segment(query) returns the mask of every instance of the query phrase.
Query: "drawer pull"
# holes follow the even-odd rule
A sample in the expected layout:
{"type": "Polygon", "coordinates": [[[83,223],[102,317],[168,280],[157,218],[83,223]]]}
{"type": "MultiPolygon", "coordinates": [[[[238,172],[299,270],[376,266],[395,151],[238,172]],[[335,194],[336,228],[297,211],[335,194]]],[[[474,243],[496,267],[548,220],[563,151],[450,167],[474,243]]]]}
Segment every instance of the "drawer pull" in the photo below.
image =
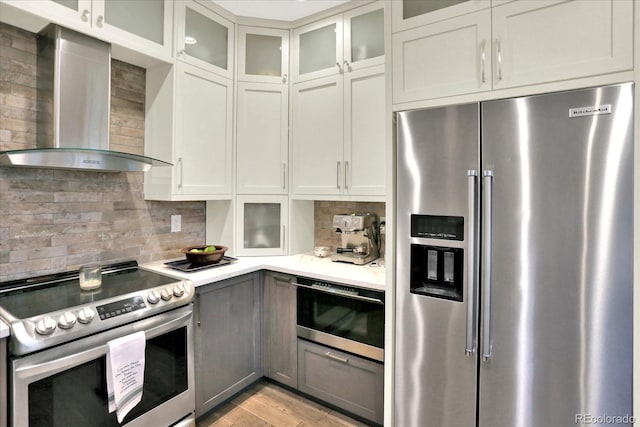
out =
{"type": "Polygon", "coordinates": [[[326,351],[325,356],[333,360],[339,361],[339,362],[347,364],[349,363],[349,359],[340,357],[331,353],[332,352],[327,352],[326,351]]]}

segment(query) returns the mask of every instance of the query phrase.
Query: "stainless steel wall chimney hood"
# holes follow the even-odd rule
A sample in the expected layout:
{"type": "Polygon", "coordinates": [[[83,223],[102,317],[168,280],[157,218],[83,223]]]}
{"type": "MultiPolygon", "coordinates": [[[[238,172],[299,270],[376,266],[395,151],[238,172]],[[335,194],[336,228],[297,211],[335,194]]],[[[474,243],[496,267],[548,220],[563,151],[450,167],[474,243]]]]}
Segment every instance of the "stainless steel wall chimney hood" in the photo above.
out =
{"type": "Polygon", "coordinates": [[[13,166],[92,170],[116,172],[125,171],[147,171],[153,166],[171,166],[170,163],[143,156],[109,150],[111,79],[111,50],[109,44],[52,24],[38,34],[37,83],[38,96],[37,119],[37,148],[16,150],[0,152],[0,166],[13,166]]]}

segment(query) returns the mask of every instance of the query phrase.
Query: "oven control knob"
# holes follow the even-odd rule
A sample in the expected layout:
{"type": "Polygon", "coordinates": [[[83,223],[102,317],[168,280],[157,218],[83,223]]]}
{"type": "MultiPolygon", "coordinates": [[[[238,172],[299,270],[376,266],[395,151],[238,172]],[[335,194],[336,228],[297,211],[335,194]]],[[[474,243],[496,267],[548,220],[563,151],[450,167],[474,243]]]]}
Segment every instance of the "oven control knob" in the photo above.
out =
{"type": "Polygon", "coordinates": [[[153,290],[147,296],[147,301],[151,304],[156,304],[158,303],[160,299],[160,295],[157,291],[153,290]]]}
{"type": "Polygon", "coordinates": [[[160,292],[162,300],[167,301],[169,301],[173,296],[173,294],[170,288],[164,288],[166,289],[162,289],[161,294],[160,292]]]}
{"type": "Polygon", "coordinates": [[[36,332],[41,335],[48,335],[54,332],[56,328],[57,324],[55,320],[49,316],[47,316],[40,320],[36,324],[36,332]]]}
{"type": "Polygon", "coordinates": [[[173,290],[173,294],[175,297],[179,297],[183,296],[185,291],[184,290],[183,286],[181,284],[177,284],[179,285],[174,286],[173,290]]]}
{"type": "Polygon", "coordinates": [[[65,311],[60,317],[58,321],[58,326],[63,329],[69,329],[73,327],[76,323],[76,316],[72,313],[69,311],[65,311]]]}
{"type": "Polygon", "coordinates": [[[79,311],[77,317],[79,322],[83,324],[87,324],[91,322],[94,318],[95,316],[95,311],[88,307],[85,307],[79,311]]]}

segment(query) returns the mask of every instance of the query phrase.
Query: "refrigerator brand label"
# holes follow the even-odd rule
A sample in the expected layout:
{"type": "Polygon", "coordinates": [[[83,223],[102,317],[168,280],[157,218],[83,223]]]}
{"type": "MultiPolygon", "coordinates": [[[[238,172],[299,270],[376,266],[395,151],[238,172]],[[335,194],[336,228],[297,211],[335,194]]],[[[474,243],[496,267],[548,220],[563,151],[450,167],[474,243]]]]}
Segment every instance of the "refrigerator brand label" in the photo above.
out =
{"type": "Polygon", "coordinates": [[[590,106],[574,108],[569,110],[569,118],[577,117],[590,116],[604,114],[611,114],[612,110],[611,108],[611,104],[604,104],[606,105],[590,106]]]}

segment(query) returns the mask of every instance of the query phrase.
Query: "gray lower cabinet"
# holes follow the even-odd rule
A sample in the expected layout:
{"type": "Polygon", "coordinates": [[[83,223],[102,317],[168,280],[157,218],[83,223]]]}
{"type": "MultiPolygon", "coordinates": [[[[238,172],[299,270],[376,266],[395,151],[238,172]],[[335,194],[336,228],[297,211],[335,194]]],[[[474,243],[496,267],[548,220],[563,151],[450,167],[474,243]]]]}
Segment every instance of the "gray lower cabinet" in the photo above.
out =
{"type": "Polygon", "coordinates": [[[384,371],[383,364],[362,358],[327,347],[298,339],[298,390],[337,406],[352,413],[380,424],[383,424],[383,389],[384,371]]]}
{"type": "Polygon", "coordinates": [[[297,388],[297,348],[296,325],[296,287],[291,283],[295,277],[279,273],[267,272],[265,276],[264,288],[263,361],[264,375],[276,381],[294,388],[297,388]]]}
{"type": "Polygon", "coordinates": [[[260,273],[252,273],[212,284],[198,287],[196,291],[195,310],[196,314],[195,341],[195,372],[196,416],[200,416],[252,383],[262,377],[261,360],[261,292],[260,273]]]}

